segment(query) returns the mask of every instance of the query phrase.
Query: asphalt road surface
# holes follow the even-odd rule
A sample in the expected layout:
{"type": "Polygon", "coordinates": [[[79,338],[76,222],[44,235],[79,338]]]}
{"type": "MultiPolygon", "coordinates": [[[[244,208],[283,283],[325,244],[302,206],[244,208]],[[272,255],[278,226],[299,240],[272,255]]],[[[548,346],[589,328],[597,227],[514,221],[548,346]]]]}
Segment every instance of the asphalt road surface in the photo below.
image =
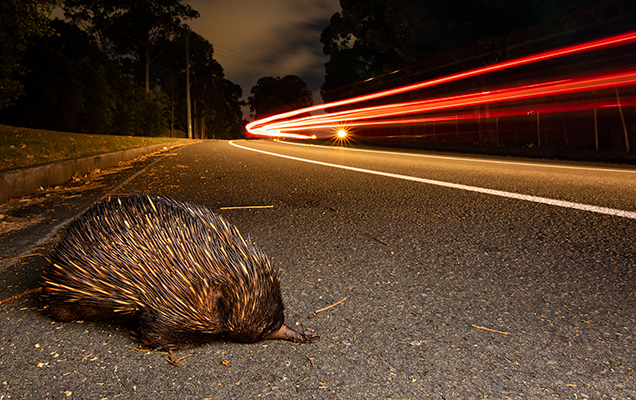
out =
{"type": "Polygon", "coordinates": [[[38,286],[38,275],[56,238],[45,241],[59,226],[106,193],[146,193],[166,195],[204,205],[225,217],[266,252],[281,271],[287,325],[311,330],[323,338],[317,345],[272,341],[249,345],[217,342],[202,347],[179,368],[166,362],[166,353],[146,350],[131,340],[129,328],[106,324],[53,322],[38,311],[37,295],[25,296],[0,305],[0,399],[203,399],[207,398],[428,399],[636,399],[636,169],[630,167],[426,153],[368,151],[263,141],[206,141],[154,156],[38,195],[5,209],[5,218],[14,228],[0,235],[0,255],[6,257],[35,243],[32,255],[1,264],[0,300],[38,286]]]}

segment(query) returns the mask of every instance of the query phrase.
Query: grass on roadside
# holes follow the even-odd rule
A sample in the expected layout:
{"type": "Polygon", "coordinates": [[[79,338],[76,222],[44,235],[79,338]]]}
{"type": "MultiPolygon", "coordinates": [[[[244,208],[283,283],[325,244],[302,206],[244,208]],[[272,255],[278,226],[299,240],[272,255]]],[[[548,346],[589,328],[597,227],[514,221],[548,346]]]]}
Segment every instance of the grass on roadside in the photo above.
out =
{"type": "Polygon", "coordinates": [[[162,137],[143,137],[82,134],[23,128],[0,125],[0,170],[4,169],[24,167],[42,163],[82,157],[112,152],[150,145],[187,140],[162,137]]]}

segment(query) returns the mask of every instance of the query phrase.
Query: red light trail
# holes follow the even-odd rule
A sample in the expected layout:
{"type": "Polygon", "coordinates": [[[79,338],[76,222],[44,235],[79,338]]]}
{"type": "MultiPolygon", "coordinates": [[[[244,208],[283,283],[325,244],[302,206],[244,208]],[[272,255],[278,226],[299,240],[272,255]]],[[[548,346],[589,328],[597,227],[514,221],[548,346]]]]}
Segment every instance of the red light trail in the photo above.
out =
{"type": "MultiPolygon", "coordinates": [[[[293,119],[292,117],[326,109],[361,103],[494,72],[566,56],[607,49],[636,43],[636,32],[630,33],[538,54],[480,68],[440,78],[370,94],[291,111],[254,121],[245,126],[250,135],[259,136],[305,138],[312,138],[301,131],[320,129],[332,129],[340,127],[401,125],[437,121],[461,120],[522,115],[530,113],[544,113],[582,110],[618,106],[618,97],[613,100],[601,99],[594,101],[577,102],[569,101],[558,106],[546,106],[542,104],[526,104],[520,109],[505,104],[516,101],[539,99],[543,102],[546,98],[636,85],[636,68],[573,76],[554,80],[507,87],[452,96],[363,107],[293,119]],[[488,104],[499,108],[485,115],[470,112],[468,108],[488,104]]],[[[621,105],[633,105],[636,100],[630,96],[620,100],[621,105]]]]}

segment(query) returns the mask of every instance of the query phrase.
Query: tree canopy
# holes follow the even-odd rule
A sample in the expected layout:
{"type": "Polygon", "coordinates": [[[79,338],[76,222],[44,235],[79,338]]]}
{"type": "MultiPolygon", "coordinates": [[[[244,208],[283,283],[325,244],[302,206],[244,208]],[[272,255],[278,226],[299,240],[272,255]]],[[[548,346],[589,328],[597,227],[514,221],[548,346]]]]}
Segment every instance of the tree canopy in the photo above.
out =
{"type": "Polygon", "coordinates": [[[183,21],[200,17],[199,13],[188,4],[184,4],[177,0],[66,0],[63,7],[67,18],[81,26],[88,32],[96,36],[103,50],[112,55],[123,57],[132,57],[134,62],[131,67],[136,74],[144,77],[146,93],[150,91],[150,66],[161,54],[165,45],[170,39],[188,29],[183,21]]]}
{"type": "Polygon", "coordinates": [[[273,114],[306,107],[313,105],[313,97],[305,82],[297,76],[293,75],[289,75],[282,78],[278,77],[264,77],[259,79],[256,84],[251,90],[252,96],[248,97],[248,102],[252,115],[257,119],[273,114]]]}
{"type": "MultiPolygon", "coordinates": [[[[207,40],[191,31],[184,21],[198,17],[198,12],[179,0],[65,0],[62,5],[69,22],[52,21],[49,29],[48,9],[42,5],[56,2],[15,1],[14,10],[21,10],[32,3],[38,5],[27,9],[36,12],[37,29],[25,30],[22,39],[11,45],[17,48],[12,75],[3,71],[1,78],[8,76],[15,77],[17,69],[24,73],[15,81],[17,86],[8,102],[9,85],[2,81],[3,101],[0,105],[0,122],[37,128],[93,133],[139,135],[181,135],[186,129],[185,37],[190,37],[190,58],[193,116],[197,137],[235,138],[244,136],[241,102],[242,89],[225,78],[223,68],[214,58],[214,48],[207,40]],[[18,61],[24,65],[18,69],[18,61]]],[[[0,21],[5,26],[10,25],[3,12],[0,21]]],[[[9,41],[0,45],[9,48],[9,41]]]]}
{"type": "Polygon", "coordinates": [[[326,66],[326,77],[321,93],[326,102],[378,89],[374,84],[351,86],[357,83],[405,68],[422,71],[449,65],[446,72],[452,72],[507,59],[538,50],[584,39],[586,34],[598,34],[600,29],[609,33],[632,26],[636,6],[631,2],[607,0],[556,0],[552,1],[532,0],[505,1],[493,0],[447,0],[443,1],[421,0],[341,0],[342,11],[333,15],[329,25],[322,32],[323,51],[330,59],[326,66]],[[538,43],[536,38],[551,38],[538,43]],[[632,21],[627,20],[631,14],[632,21]]]}
{"type": "Polygon", "coordinates": [[[50,12],[59,2],[58,0],[1,0],[0,5],[0,60],[0,109],[11,105],[23,92],[23,85],[18,78],[26,71],[20,63],[24,52],[33,39],[46,35],[52,32],[48,25],[50,12]]]}

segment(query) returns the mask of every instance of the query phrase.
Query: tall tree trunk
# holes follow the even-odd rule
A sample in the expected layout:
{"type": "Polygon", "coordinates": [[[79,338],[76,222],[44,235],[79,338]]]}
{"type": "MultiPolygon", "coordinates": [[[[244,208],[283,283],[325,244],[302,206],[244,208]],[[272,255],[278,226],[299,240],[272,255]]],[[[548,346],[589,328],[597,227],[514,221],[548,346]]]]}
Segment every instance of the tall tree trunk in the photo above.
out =
{"type": "Polygon", "coordinates": [[[171,79],[171,120],[170,137],[173,138],[174,136],[174,112],[175,108],[174,89],[174,79],[171,79]]]}
{"type": "Polygon", "coordinates": [[[192,139],[191,113],[190,83],[189,60],[189,37],[186,33],[185,42],[185,46],[186,68],[186,103],[187,135],[188,139],[192,139]]]}
{"type": "Polygon", "coordinates": [[[564,122],[561,112],[558,113],[563,129],[563,132],[564,138],[566,145],[567,148],[570,148],[570,145],[567,133],[567,127],[565,123],[564,122]]]}
{"type": "Polygon", "coordinates": [[[193,99],[193,115],[192,119],[193,123],[193,138],[196,139],[199,132],[198,131],[198,125],[197,106],[197,101],[193,99]]]}
{"type": "Polygon", "coordinates": [[[616,95],[618,108],[621,119],[624,135],[626,149],[629,153],[630,149],[629,138],[627,129],[621,104],[620,101],[619,93],[616,87],[614,87],[616,95]]]}
{"type": "Polygon", "coordinates": [[[146,36],[145,45],[145,89],[148,94],[150,90],[149,85],[150,63],[149,50],[150,45],[150,41],[148,36],[146,36]]]}
{"type": "Polygon", "coordinates": [[[200,115],[200,131],[201,135],[200,139],[204,140],[205,136],[205,109],[204,105],[205,101],[203,96],[202,95],[200,110],[201,108],[200,115]]]}

